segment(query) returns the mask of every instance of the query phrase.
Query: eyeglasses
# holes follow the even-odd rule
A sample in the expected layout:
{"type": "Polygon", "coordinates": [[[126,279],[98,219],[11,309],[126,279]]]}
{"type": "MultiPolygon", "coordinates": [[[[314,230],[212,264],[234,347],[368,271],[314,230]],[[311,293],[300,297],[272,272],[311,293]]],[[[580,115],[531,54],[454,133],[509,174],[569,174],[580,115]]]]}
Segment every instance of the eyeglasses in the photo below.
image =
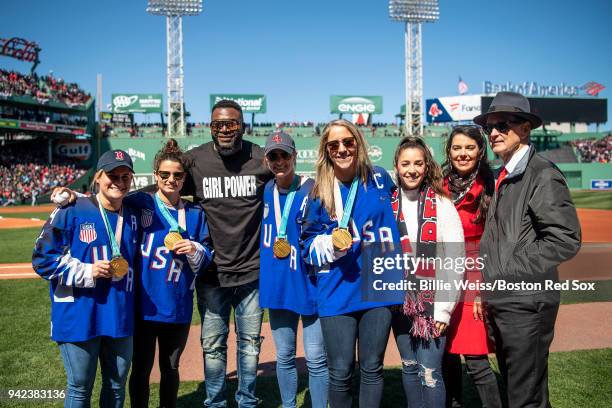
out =
{"type": "Polygon", "coordinates": [[[237,120],[232,119],[230,120],[214,120],[210,123],[211,131],[215,133],[221,132],[225,127],[225,132],[230,133],[234,133],[240,131],[241,127],[241,122],[237,120]]]}
{"type": "Polygon", "coordinates": [[[506,134],[512,127],[512,125],[523,123],[524,121],[516,119],[511,119],[513,120],[509,120],[495,123],[485,124],[483,127],[484,132],[488,135],[491,135],[493,129],[497,129],[498,132],[506,134]]]}
{"type": "Polygon", "coordinates": [[[345,139],[331,141],[326,143],[326,148],[331,152],[335,152],[339,150],[340,144],[341,144],[347,149],[351,149],[355,147],[356,143],[356,141],[354,137],[349,137],[351,138],[343,138],[345,139]]]}
{"type": "Polygon", "coordinates": [[[171,175],[172,175],[175,181],[182,181],[185,175],[185,172],[174,172],[162,171],[158,171],[157,173],[159,177],[163,180],[165,180],[169,179],[171,175]]]}
{"type": "Polygon", "coordinates": [[[119,175],[110,173],[105,173],[105,174],[109,179],[111,182],[116,184],[119,183],[123,183],[127,184],[131,183],[132,177],[132,173],[122,174],[119,175]]]}
{"type": "Polygon", "coordinates": [[[284,151],[279,151],[281,152],[271,152],[266,155],[267,160],[271,162],[274,162],[282,158],[282,159],[286,161],[290,159],[292,155],[284,151]]]}

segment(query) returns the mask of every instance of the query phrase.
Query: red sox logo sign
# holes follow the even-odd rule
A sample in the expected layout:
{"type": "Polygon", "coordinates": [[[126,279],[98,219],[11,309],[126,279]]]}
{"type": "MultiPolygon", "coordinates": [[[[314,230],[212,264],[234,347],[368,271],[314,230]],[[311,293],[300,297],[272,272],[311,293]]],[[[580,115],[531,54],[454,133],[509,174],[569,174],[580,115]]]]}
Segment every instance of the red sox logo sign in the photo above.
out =
{"type": "Polygon", "coordinates": [[[276,143],[281,143],[282,139],[280,135],[279,134],[275,134],[272,138],[271,140],[276,143]]]}
{"type": "Polygon", "coordinates": [[[124,153],[121,151],[115,151],[114,153],[115,155],[115,159],[119,161],[120,161],[124,160],[124,153]]]}
{"type": "Polygon", "coordinates": [[[433,103],[430,108],[429,110],[429,114],[434,118],[444,113],[443,112],[440,108],[439,108],[437,103],[433,103]]]}

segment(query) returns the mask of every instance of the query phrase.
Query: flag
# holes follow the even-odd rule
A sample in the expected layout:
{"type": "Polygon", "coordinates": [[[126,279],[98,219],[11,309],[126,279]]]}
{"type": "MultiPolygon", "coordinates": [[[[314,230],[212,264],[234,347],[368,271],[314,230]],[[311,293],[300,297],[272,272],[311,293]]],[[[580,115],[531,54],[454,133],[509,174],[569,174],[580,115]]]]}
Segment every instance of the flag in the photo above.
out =
{"type": "Polygon", "coordinates": [[[459,94],[462,95],[468,92],[468,85],[464,82],[460,76],[459,75],[458,90],[459,94]]]}
{"type": "Polygon", "coordinates": [[[580,88],[586,91],[586,93],[592,96],[597,96],[605,87],[603,85],[593,81],[589,81],[580,88]]]}

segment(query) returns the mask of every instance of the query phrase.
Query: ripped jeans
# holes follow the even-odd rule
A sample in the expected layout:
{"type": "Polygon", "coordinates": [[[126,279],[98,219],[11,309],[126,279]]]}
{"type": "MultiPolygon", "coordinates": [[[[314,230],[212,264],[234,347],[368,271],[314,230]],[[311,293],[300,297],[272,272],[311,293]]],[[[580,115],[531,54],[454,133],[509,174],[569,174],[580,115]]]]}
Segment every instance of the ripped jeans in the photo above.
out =
{"type": "Polygon", "coordinates": [[[402,362],[402,383],[409,408],[445,408],[445,387],[442,375],[442,361],[445,349],[446,337],[442,336],[428,341],[412,336],[410,332],[412,325],[411,319],[399,311],[393,311],[392,327],[402,362]]]}
{"type": "Polygon", "coordinates": [[[235,398],[239,408],[256,407],[258,403],[255,391],[257,369],[262,338],[260,336],[263,312],[259,305],[259,282],[255,281],[235,287],[221,287],[200,283],[196,285],[198,302],[198,307],[202,320],[201,342],[204,355],[204,368],[206,395],[204,407],[226,407],[226,382],[227,342],[229,331],[230,308],[234,307],[234,321],[238,344],[237,368],[238,380],[238,387],[235,398]]]}

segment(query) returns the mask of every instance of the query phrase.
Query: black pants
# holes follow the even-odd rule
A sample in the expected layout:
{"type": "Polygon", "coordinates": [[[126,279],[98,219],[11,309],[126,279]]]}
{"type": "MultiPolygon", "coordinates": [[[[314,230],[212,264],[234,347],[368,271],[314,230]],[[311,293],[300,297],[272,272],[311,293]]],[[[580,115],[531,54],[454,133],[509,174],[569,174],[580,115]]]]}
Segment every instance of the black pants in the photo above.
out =
{"type": "Polygon", "coordinates": [[[486,308],[488,319],[487,327],[489,335],[495,342],[498,362],[501,374],[506,386],[509,408],[545,408],[550,407],[548,388],[548,362],[549,348],[552,342],[554,334],[554,327],[559,306],[560,297],[559,292],[545,292],[534,295],[518,296],[487,300],[486,308]]]}
{"type": "MultiPolygon", "coordinates": [[[[465,355],[466,370],[477,390],[483,408],[502,408],[499,389],[495,375],[489,363],[488,355],[465,355]]],[[[463,407],[462,382],[462,374],[461,355],[446,353],[443,360],[443,374],[447,392],[446,399],[446,404],[447,408],[463,407]]]]}
{"type": "Polygon", "coordinates": [[[391,310],[385,306],[336,316],[321,317],[320,321],[327,354],[329,377],[329,404],[331,408],[350,408],[352,404],[351,387],[355,362],[355,347],[358,339],[358,354],[360,373],[359,407],[375,408],[380,406],[383,394],[383,362],[391,324],[391,310]]]}
{"type": "Polygon", "coordinates": [[[132,407],[149,407],[149,377],[154,364],[156,341],[159,341],[159,364],[161,377],[160,382],[160,407],[166,408],[175,407],[176,403],[179,385],[179,361],[186,344],[191,324],[176,324],[146,321],[136,321],[134,337],[132,370],[129,382],[130,400],[132,407]]]}

